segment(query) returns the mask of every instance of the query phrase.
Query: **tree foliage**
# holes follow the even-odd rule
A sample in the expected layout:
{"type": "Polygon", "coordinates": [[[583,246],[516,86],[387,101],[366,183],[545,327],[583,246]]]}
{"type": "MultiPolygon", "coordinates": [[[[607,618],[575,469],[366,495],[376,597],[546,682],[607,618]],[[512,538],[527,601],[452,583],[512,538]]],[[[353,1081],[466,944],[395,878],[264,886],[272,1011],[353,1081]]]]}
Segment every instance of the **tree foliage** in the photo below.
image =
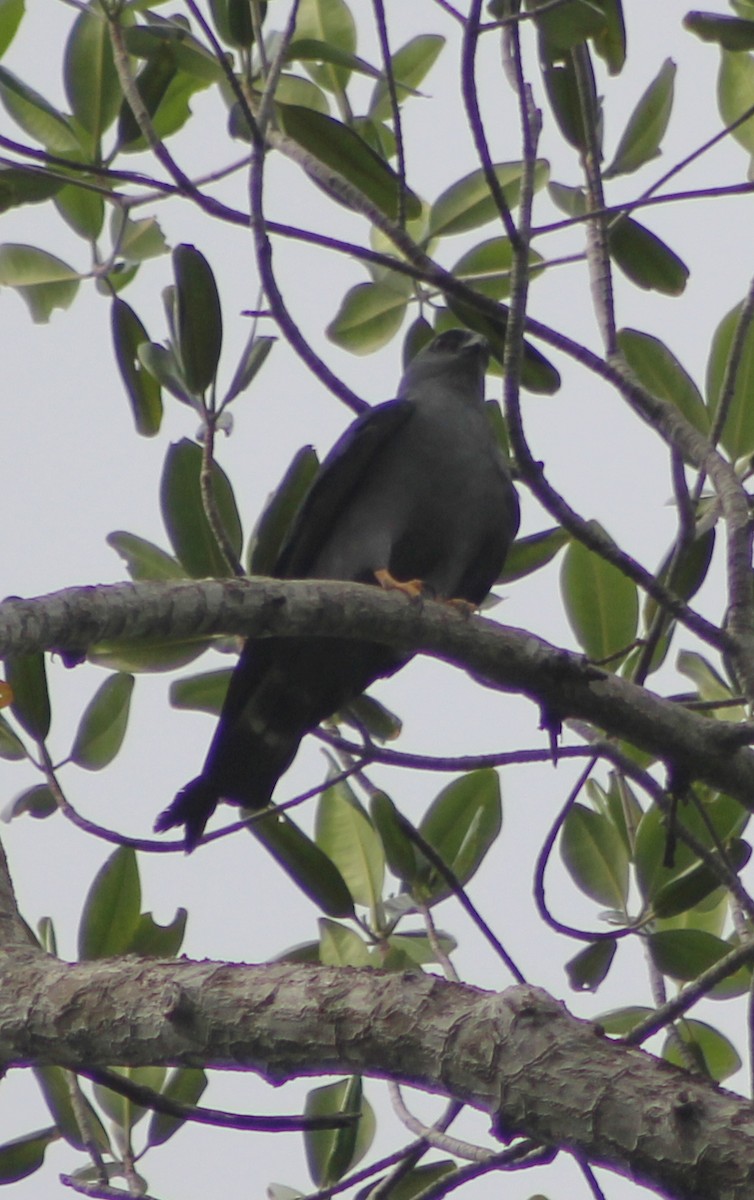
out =
{"type": "MultiPolygon", "coordinates": [[[[185,908],[163,926],[143,907],[140,856],[156,848],[146,829],[129,839],[77,814],[73,765],[92,773],[111,769],[125,738],[137,675],[176,671],[166,696],[176,709],[218,713],[230,674],[195,662],[236,633],[345,632],[448,658],[488,686],[536,701],[550,746],[513,746],[501,735],[487,756],[417,756],[401,750],[402,717],[367,695],[323,729],[328,765],[302,798],[316,805],[312,822],[281,806],[250,823],[249,855],[271,854],[314,908],[317,935],[284,955],[275,986],[295,986],[298,968],[359,968],[357,974],[318,972],[316,988],[357,988],[367,1031],[392,973],[429,996],[426,972],[447,976],[449,1005],[480,994],[455,990],[457,933],[436,927],[436,908],[467,914],[515,981],[537,980],[536,962],[513,963],[500,913],[478,913],[466,890],[505,842],[500,776],[526,762],[576,758],[581,773],[562,793],[536,867],[532,893],[545,931],[573,942],[566,971],[573,991],[597,993],[639,945],[647,972],[629,976],[622,1007],[599,1014],[604,1089],[613,1086],[617,1056],[651,1074],[653,1059],[633,1049],[654,1035],[671,1113],[694,1084],[694,1138],[712,1150],[702,1183],[693,1164],[621,1143],[620,1096],[599,1134],[551,1113],[544,1072],[524,1114],[506,1094],[482,1098],[460,1069],[474,1058],[471,1039],[447,1078],[421,1065],[421,1027],[400,1053],[345,1044],[301,1065],[270,1029],[269,1055],[245,1043],[236,1063],[273,1080],[339,1071],[343,1077],[313,1088],[299,1117],[313,1189],[348,1188],[360,1196],[439,1197],[489,1172],[539,1166],[562,1149],[578,1162],[584,1195],[600,1195],[595,1166],[634,1176],[661,1196],[750,1195],[750,1128],[730,1150],[711,1110],[749,1053],[730,1029],[752,988],[754,904],[746,873],[754,762],[749,706],[754,698],[754,610],[749,483],[754,449],[754,289],[729,312],[707,311],[705,381],[652,330],[621,325],[619,295],[630,285],[671,306],[695,271],[653,227],[653,212],[690,198],[670,190],[688,160],[705,152],[690,139],[684,161],[659,164],[674,111],[677,68],[668,56],[653,76],[632,56],[621,0],[495,0],[428,6],[427,29],[396,46],[388,6],[332,0],[176,0],[175,9],[136,0],[92,0],[75,6],[59,61],[45,66],[64,90],[62,107],[14,67],[14,40],[25,22],[25,0],[0,0],[0,98],[11,132],[0,135],[0,203],[3,213],[35,206],[45,214],[41,244],[0,243],[0,285],[19,294],[34,322],[62,321],[88,288],[109,308],[113,361],[136,436],[165,440],[166,414],[190,410],[191,433],[166,446],[157,494],[168,544],[122,529],[108,535],[134,585],[1,604],[0,756],[39,775],[7,804],[5,818],[67,819],[116,845],[93,879],[79,920],[77,973],[91,1030],[26,1042],[0,1006],[6,1062],[34,1069],[51,1124],[0,1146],[0,1183],[13,1183],[42,1169],[47,1147],[62,1138],[80,1157],[68,1184],[86,1195],[141,1195],[158,1148],[193,1119],[250,1130],[275,1128],[199,1107],[209,1067],[233,1060],[194,1042],[181,1049],[158,1022],[188,1018],[155,1010],[151,1059],[140,1027],[112,1060],[100,1051],[97,1007],[109,959],[134,955],[134,989],[159,959],[181,989],[185,908]],[[365,357],[392,344],[407,358],[439,331],[460,324],[487,336],[504,401],[489,412],[526,498],[527,525],[498,584],[537,587],[557,569],[563,610],[579,653],[543,642],[535,617],[525,632],[428,604],[418,613],[359,586],[274,584],[264,578],[318,466],[308,443],[276,471],[280,482],[248,533],[218,435],[247,436],[250,400],[262,402],[268,356],[299,356],[316,387],[358,413],[366,403],[327,362],[338,350],[365,357]],[[541,459],[530,403],[567,404],[572,379],[589,377],[664,450],[675,528],[657,563],[636,556],[559,485],[562,462],[541,459]],[[451,1106],[430,1131],[393,1103],[418,1139],[393,1159],[376,1160],[370,1073],[444,1093],[451,1106]],[[278,266],[280,248],[293,243],[315,256],[321,273],[347,257],[364,275],[318,315],[318,340],[309,338],[278,266]],[[443,151],[444,94],[432,95],[432,68],[451,55],[461,91],[467,144],[439,194],[425,195],[421,155],[443,151]],[[79,672],[105,666],[65,754],[50,749],[56,696],[46,668],[53,650],[79,672]],[[254,252],[243,338],[225,297],[224,279],[205,243],[216,225],[254,252]],[[418,821],[372,779],[381,762],[450,774],[418,821]],[[549,908],[544,875],[555,856],[583,900],[584,928],[567,923],[549,908]],[[444,1133],[462,1103],[493,1116],[493,1137],[474,1147],[444,1133]],[[538,290],[568,270],[562,325],[535,317],[538,290]],[[293,173],[297,219],[276,211],[268,178],[283,159],[293,173]],[[190,204],[196,231],[190,243],[170,235],[172,207],[190,204]],[[627,117],[613,100],[614,86],[632,71],[638,100],[627,117]],[[594,331],[587,343],[569,333],[571,312],[592,306],[594,331]],[[215,151],[209,174],[186,166],[197,141],[215,151]],[[491,68],[509,118],[500,136],[487,75],[491,68]],[[164,300],[160,318],[143,300],[143,281],[164,300]],[[309,203],[330,222],[324,231],[307,217],[309,203]],[[376,979],[373,1011],[364,972],[376,979]],[[557,147],[557,172],[541,147],[557,147]]],[[[685,30],[719,53],[719,132],[754,154],[754,3],[731,0],[731,13],[688,13],[685,30]]],[[[57,955],[54,921],[27,932],[8,899],[0,921],[3,978],[47,994],[41,952],[57,955]]],[[[576,1035],[560,1066],[563,1093],[590,1055],[576,1035]]],[[[718,205],[722,193],[751,190],[742,153],[740,176],[692,198],[718,205]]],[[[528,993],[511,1008],[558,1024],[552,1010],[528,993]]],[[[270,1190],[276,1198],[304,1195],[300,1178],[270,1190]]],[[[320,1045],[302,1019],[301,1043],[320,1045]]],[[[586,461],[606,447],[580,446],[586,461]]]]}

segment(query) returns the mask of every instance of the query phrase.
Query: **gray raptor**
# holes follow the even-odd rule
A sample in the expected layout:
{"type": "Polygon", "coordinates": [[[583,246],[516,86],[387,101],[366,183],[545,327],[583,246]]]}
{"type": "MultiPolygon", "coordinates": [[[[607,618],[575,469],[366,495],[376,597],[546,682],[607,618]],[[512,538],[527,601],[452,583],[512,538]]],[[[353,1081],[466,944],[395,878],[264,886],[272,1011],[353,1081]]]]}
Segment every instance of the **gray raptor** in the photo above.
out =
{"type": "MultiPolygon", "coordinates": [[[[480,336],[456,328],[440,334],[409,363],[395,398],[364,413],[344,433],[324,461],[281,549],[273,574],[279,578],[335,579],[374,584],[479,605],[500,573],[519,524],[519,505],[509,472],[484,408],[484,384],[489,348],[480,336]]],[[[305,733],[354,699],[377,678],[391,675],[410,658],[378,643],[333,638],[299,637],[248,639],[233,675],[201,775],[188,783],[155,822],[157,831],[184,824],[186,850],[193,850],[219,800],[224,800],[255,811],[268,805],[277,782],[289,766],[305,733]]]]}

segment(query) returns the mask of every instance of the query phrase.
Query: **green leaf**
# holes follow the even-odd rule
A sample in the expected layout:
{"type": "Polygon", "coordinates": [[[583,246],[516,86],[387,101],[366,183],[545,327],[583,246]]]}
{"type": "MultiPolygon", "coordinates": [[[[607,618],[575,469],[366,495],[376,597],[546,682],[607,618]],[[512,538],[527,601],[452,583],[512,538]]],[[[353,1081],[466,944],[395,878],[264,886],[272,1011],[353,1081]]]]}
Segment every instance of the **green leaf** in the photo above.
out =
{"type": "Polygon", "coordinates": [[[101,12],[92,10],[80,13],[73,25],[66,46],[64,60],[64,80],[67,99],[75,116],[86,131],[92,135],[92,143],[95,151],[103,134],[116,119],[122,99],[122,92],[114,62],[107,20],[101,12]]]}
{"type": "Polygon", "coordinates": [[[602,28],[593,38],[594,49],[607,64],[610,75],[616,75],[622,70],[626,56],[626,34],[622,8],[622,0],[594,0],[604,12],[605,22],[602,28]]]}
{"type": "Polygon", "coordinates": [[[136,856],[131,848],[119,847],[106,861],[95,876],[85,901],[78,932],[78,950],[80,959],[89,960],[127,953],[140,918],[141,891],[136,856]]]}
{"type": "Polygon", "coordinates": [[[667,129],[673,104],[676,64],[670,59],[665,59],[658,74],[641,97],[630,117],[618,145],[613,161],[603,174],[605,178],[633,172],[660,154],[660,146],[667,129]]]}
{"type": "MultiPolygon", "coordinates": [[[[282,73],[275,89],[275,100],[282,104],[299,106],[312,109],[325,115],[330,115],[330,106],[326,94],[310,80],[298,76],[282,73]]],[[[229,123],[232,136],[239,136],[248,140],[248,132],[240,107],[236,105],[231,111],[229,123]]]]}
{"type": "Polygon", "coordinates": [[[313,447],[305,446],[296,452],[279,485],[269,498],[252,533],[248,552],[249,572],[255,575],[269,575],[273,572],[283,542],[300,507],[318,471],[319,463],[313,447]]]}
{"type": "MultiPolygon", "coordinates": [[[[167,453],[161,483],[160,497],[163,519],[172,545],[179,560],[191,576],[201,578],[209,576],[227,576],[231,571],[219,548],[204,511],[200,489],[201,447],[185,439],[170,446],[167,453]]],[[[212,474],[215,503],[234,554],[239,558],[242,550],[242,529],[231,485],[227,477],[218,464],[214,462],[212,474]]]]}
{"type": "MultiPolygon", "coordinates": [[[[651,933],[647,939],[653,962],[659,971],[675,980],[686,981],[694,980],[701,974],[729,954],[733,948],[730,943],[702,930],[688,929],[678,929],[651,933]]],[[[726,995],[741,994],[747,990],[751,979],[751,966],[746,966],[739,969],[728,978],[729,989],[726,995]]]]}
{"type": "Polygon", "coordinates": [[[271,812],[254,821],[249,827],[251,833],[256,836],[296,884],[327,916],[338,918],[354,916],[354,908],[351,894],[342,875],[332,860],[283,813],[277,812],[274,808],[271,812]]]}
{"type": "Polygon", "coordinates": [[[610,939],[601,939],[589,944],[568,962],[565,967],[571,989],[578,991],[596,991],[609,972],[617,947],[617,941],[610,939]]]}
{"type": "MultiPolygon", "coordinates": [[[[276,109],[281,127],[285,133],[306,150],[320,163],[342,175],[391,219],[397,218],[401,183],[400,177],[352,128],[322,113],[295,105],[277,104],[276,109]]],[[[404,189],[406,215],[414,219],[422,214],[421,201],[412,191],[404,189]]],[[[323,181],[310,171],[310,177],[322,187],[323,181]]],[[[337,190],[333,193],[342,203],[348,203],[337,190]]]]}
{"type": "Polygon", "coordinates": [[[335,864],[346,883],[355,903],[364,906],[374,914],[381,899],[384,877],[385,859],[381,841],[369,818],[346,780],[329,786],[320,797],[317,809],[315,835],[317,844],[335,864]]]}
{"type": "MultiPolygon", "coordinates": [[[[742,1065],[741,1060],[734,1046],[725,1036],[706,1023],[684,1018],[676,1024],[675,1029],[690,1052],[694,1060],[702,1072],[718,1083],[735,1073],[742,1065]]],[[[675,1065],[686,1068],[687,1064],[671,1039],[664,1044],[662,1058],[675,1065]]]]}
{"type": "Polygon", "coordinates": [[[36,654],[9,656],[5,659],[6,679],[13,692],[11,707],[14,716],[25,731],[37,741],[44,741],[49,732],[51,718],[49,696],[46,677],[44,656],[41,652],[36,654]]]}
{"type": "MultiPolygon", "coordinates": [[[[628,649],[635,639],[638,625],[638,595],[636,585],[617,568],[575,540],[568,546],[563,561],[561,573],[561,589],[569,622],[580,645],[592,660],[603,662],[628,649]]],[[[612,662],[609,666],[615,670],[616,663],[612,662]]]]}
{"type": "Polygon", "coordinates": [[[0,758],[12,761],[20,761],[26,757],[26,752],[22,742],[12,729],[4,717],[0,714],[0,758]]]}
{"type": "Polygon", "coordinates": [[[690,12],[683,19],[683,26],[704,41],[717,43],[724,49],[730,51],[754,50],[754,21],[726,15],[697,12],[690,12]]]}
{"type": "MultiPolygon", "coordinates": [[[[446,39],[440,35],[424,34],[413,38],[391,56],[391,66],[399,104],[408,96],[414,93],[434,64],[445,44],[446,39]]],[[[392,119],[389,91],[386,79],[381,78],[374,88],[368,110],[370,118],[379,121],[392,119]]]]}
{"type": "Polygon", "coordinates": [[[132,579],[137,580],[174,580],[186,578],[185,572],[178,561],[159,547],[137,535],[124,531],[115,531],[107,535],[106,541],[122,558],[132,579]]]}
{"type": "MultiPolygon", "coordinates": [[[[440,1194],[436,1187],[442,1179],[451,1177],[457,1173],[456,1163],[451,1160],[442,1160],[417,1166],[395,1181],[391,1181],[389,1192],[390,1200],[420,1200],[425,1191],[440,1194]]],[[[386,1177],[382,1176],[374,1181],[377,1185],[386,1177]]],[[[541,1197],[531,1197],[531,1200],[545,1200],[541,1197]]]]}
{"type": "Polygon", "coordinates": [[[176,284],[178,349],[186,381],[190,390],[198,395],[203,394],[215,378],[218,366],[222,344],[222,319],[219,296],[214,276],[207,260],[193,245],[181,244],[174,249],[172,258],[176,284]]]}
{"type": "Polygon", "coordinates": [[[653,1010],[647,1007],[639,1006],[628,1006],[600,1014],[598,1020],[601,1027],[607,1035],[623,1037],[628,1034],[639,1024],[652,1014],[653,1010]]]}
{"type": "Polygon", "coordinates": [[[83,148],[70,119],[59,112],[42,96],[5,68],[0,66],[0,99],[8,112],[25,133],[42,144],[51,152],[58,155],[83,155],[83,148]]]}
{"type": "Polygon", "coordinates": [[[677,407],[696,429],[705,434],[709,432],[710,422],[709,415],[700,392],[692,378],[666,345],[654,336],[634,329],[624,328],[618,332],[618,344],[629,365],[643,386],[657,397],[669,401],[677,407]]]}
{"type": "MultiPolygon", "coordinates": [[[[754,323],[750,319],[744,334],[742,347],[735,378],[735,385],[720,440],[723,447],[734,459],[752,453],[754,445],[754,323]]],[[[713,420],[716,415],[720,403],[729,358],[741,319],[743,303],[737,305],[722,319],[714,334],[707,365],[706,390],[708,407],[713,420]]]]}
{"type": "Polygon", "coordinates": [[[666,295],[677,296],[683,293],[690,272],[684,262],[657,236],[631,218],[622,216],[609,229],[608,237],[611,257],[627,277],[642,289],[657,291],[666,295]]]}
{"type": "Polygon", "coordinates": [[[598,35],[602,30],[605,20],[604,15],[597,4],[584,0],[564,0],[563,4],[550,11],[537,15],[537,11],[547,0],[527,0],[526,9],[535,15],[534,19],[537,28],[553,50],[558,54],[569,51],[587,39],[598,35]]]}
{"type": "MultiPolygon", "coordinates": [[[[196,1105],[207,1087],[208,1081],[204,1070],[191,1067],[180,1067],[171,1071],[161,1094],[168,1099],[184,1105],[196,1105]]],[[[163,1145],[185,1123],[183,1119],[161,1113],[153,1112],[147,1132],[147,1146],[163,1145]]]]}
{"type": "Polygon", "coordinates": [[[417,880],[420,868],[415,846],[407,835],[406,826],[410,824],[399,812],[391,799],[386,793],[378,791],[370,798],[370,814],[374,825],[381,839],[387,864],[394,875],[403,883],[411,885],[417,880]]]}
{"type": "Polygon", "coordinates": [[[56,1128],[52,1127],[30,1133],[0,1145],[0,1185],[14,1183],[34,1173],[43,1165],[46,1149],[53,1142],[59,1139],[59,1134],[56,1128]]]}
{"type": "MultiPolygon", "coordinates": [[[[349,55],[355,54],[357,37],[354,19],[345,0],[302,0],[297,13],[294,41],[312,39],[323,42],[349,55]]],[[[349,82],[350,72],[347,68],[331,64],[308,68],[312,77],[319,86],[336,94],[343,93],[349,82]]]]}
{"type": "Polygon", "coordinates": [[[322,965],[360,967],[368,967],[372,965],[369,951],[361,936],[355,931],[337,922],[320,917],[318,924],[320,932],[319,951],[319,960],[322,965]]]}
{"type": "MultiPolygon", "coordinates": [[[[183,28],[174,26],[169,29],[139,26],[126,31],[126,43],[129,49],[150,55],[136,79],[136,86],[158,137],[164,140],[182,127],[191,115],[189,102],[194,93],[220,78],[218,64],[183,28]]],[[[148,146],[125,99],[120,110],[118,126],[119,150],[130,153],[145,150],[148,146]]]]}
{"type": "MultiPolygon", "coordinates": [[[[718,81],[718,106],[723,122],[726,126],[732,125],[746,112],[754,106],[754,60],[751,55],[722,50],[718,81]]],[[[750,155],[754,155],[754,116],[735,127],[732,131],[732,136],[750,155]]]]}
{"type": "Polygon", "coordinates": [[[111,325],[116,361],[131,404],[137,432],[145,436],[153,436],[160,430],[163,408],[160,384],[143,366],[138,352],[141,345],[149,340],[149,335],[134,310],[121,299],[117,298],[112,302],[111,315],[111,325]]]}
{"type": "MultiPolygon", "coordinates": [[[[105,207],[102,195],[89,188],[72,183],[64,186],[54,196],[55,207],[69,226],[77,235],[90,242],[94,242],[99,237],[104,223],[105,207]]],[[[81,184],[85,182],[86,177],[82,177],[81,184]]]]}
{"type": "Polygon", "coordinates": [[[79,766],[88,770],[101,770],[114,759],[121,747],[127,726],[134,681],[133,675],[117,673],[104,681],[82,715],[70,755],[71,760],[79,766]]]}
{"type": "MultiPolygon", "coordinates": [[[[482,169],[477,169],[450,186],[434,203],[431,210],[428,237],[443,237],[473,229],[485,224],[496,218],[499,214],[482,169]]],[[[522,162],[497,163],[493,168],[509,206],[513,207],[518,203],[523,169],[522,162]]],[[[534,174],[534,187],[537,191],[547,183],[549,175],[549,164],[544,160],[537,160],[534,174]]]]}
{"type": "Polygon", "coordinates": [[[13,207],[42,202],[54,195],[65,186],[63,180],[47,174],[43,169],[28,167],[2,167],[0,171],[0,214],[13,207]]]}
{"type": "Polygon", "coordinates": [[[133,673],[173,671],[180,668],[195,660],[211,645],[211,639],[195,637],[191,639],[164,640],[159,642],[145,641],[129,641],[101,642],[89,648],[88,657],[91,662],[106,669],[133,673]]]}
{"type": "Polygon", "coordinates": [[[372,739],[382,744],[396,739],[400,736],[402,729],[402,720],[373,697],[367,694],[362,694],[346,706],[337,716],[338,721],[347,724],[360,731],[366,730],[372,739]]]}
{"type": "MultiPolygon", "coordinates": [[[[419,827],[420,834],[433,848],[463,886],[473,877],[501,829],[502,823],[502,804],[498,774],[492,769],[481,769],[466,773],[442,789],[430,806],[419,827]]],[[[432,903],[436,903],[450,894],[448,884],[430,868],[426,883],[432,903]]]]}
{"type": "Polygon", "coordinates": [[[508,583],[524,577],[540,569],[550,562],[570,540],[570,535],[563,528],[557,527],[516,540],[511,547],[506,558],[505,566],[497,581],[499,583],[508,583]]]}
{"type": "Polygon", "coordinates": [[[223,71],[214,54],[207,50],[204,45],[191,34],[186,24],[179,20],[161,20],[161,24],[134,25],[124,30],[124,38],[127,49],[134,56],[150,60],[155,56],[169,51],[176,68],[182,75],[190,77],[182,83],[192,91],[224,80],[223,71]]]}
{"type": "MultiPolygon", "coordinates": [[[[210,0],[210,8],[214,24],[219,36],[226,44],[239,49],[252,47],[255,41],[249,0],[210,0]]],[[[260,7],[260,20],[264,19],[267,8],[266,0],[262,0],[260,7]]]]}
{"type": "Polygon", "coordinates": [[[45,819],[58,811],[58,803],[50,788],[45,784],[39,784],[19,793],[2,812],[2,819],[8,821],[25,814],[36,819],[45,819]]]}
{"type": "MultiPolygon", "coordinates": [[[[704,862],[698,862],[677,874],[657,891],[652,902],[652,908],[656,916],[662,918],[672,917],[694,908],[721,886],[722,877],[704,862]]],[[[727,865],[737,872],[741,871],[751,857],[752,850],[749,844],[739,839],[735,839],[724,847],[727,865]]]]}
{"type": "MultiPolygon", "coordinates": [[[[667,827],[665,818],[657,806],[653,805],[642,817],[636,833],[634,860],[638,885],[643,898],[650,903],[671,881],[699,863],[697,856],[679,839],[675,847],[673,866],[664,865],[667,842],[667,827]]],[[[690,806],[683,806],[676,817],[707,849],[714,849],[716,840],[724,843],[740,834],[750,815],[739,803],[726,795],[721,794],[702,800],[703,813],[690,806]]]]}
{"type": "MultiPolygon", "coordinates": [[[[110,1119],[128,1138],[132,1129],[147,1113],[148,1109],[136,1103],[127,1097],[101,1084],[94,1084],[94,1093],[98,1103],[110,1119]]],[[[160,1066],[132,1067],[117,1066],[109,1068],[113,1072],[138,1085],[159,1092],[163,1085],[167,1068],[160,1066]]]]}
{"type": "MultiPolygon", "coordinates": [[[[380,71],[359,56],[337,46],[316,38],[296,38],[290,44],[286,51],[285,62],[300,61],[334,65],[376,79],[381,77],[380,71]]],[[[318,104],[311,105],[321,111],[329,112],[329,104],[325,100],[325,109],[318,104]]],[[[322,96],[320,89],[306,81],[299,79],[299,82],[306,83],[322,96]]],[[[277,89],[275,98],[286,101],[277,89]]],[[[288,76],[288,80],[292,82],[298,77],[288,76]]]]}
{"type": "MultiPolygon", "coordinates": [[[[392,934],[388,939],[388,944],[392,950],[399,950],[409,962],[422,966],[439,961],[437,952],[427,935],[419,932],[413,932],[402,934],[392,934]]],[[[457,940],[448,934],[436,931],[436,939],[445,955],[449,956],[457,947],[457,940]]]]}
{"type": "Polygon", "coordinates": [[[190,677],[185,677],[172,682],[169,691],[169,702],[174,708],[206,712],[212,715],[219,716],[225,698],[232,673],[232,668],[226,668],[215,671],[206,672],[190,677]]]}
{"type": "Polygon", "coordinates": [[[124,223],[119,223],[117,231],[117,251],[127,262],[139,263],[147,259],[161,255],[167,251],[167,243],[159,224],[153,216],[137,220],[127,218],[124,223]]]}
{"type": "Polygon", "coordinates": [[[138,344],[137,353],[138,359],[147,372],[167,391],[182,402],[201,412],[201,401],[190,392],[182,374],[182,369],[178,362],[172,346],[166,347],[150,341],[143,341],[138,344]]]}
{"type": "Polygon", "coordinates": [[[273,337],[259,337],[253,329],[239,361],[230,385],[223,401],[223,405],[227,405],[241,393],[245,391],[259,372],[277,339],[273,337]]]}
{"type": "Polygon", "coordinates": [[[76,296],[81,275],[57,257],[35,247],[21,244],[6,243],[0,247],[0,286],[12,286],[27,304],[34,323],[46,323],[55,308],[68,308],[76,296]]]}
{"type": "MultiPolygon", "coordinates": [[[[679,672],[692,680],[696,686],[699,697],[705,701],[722,701],[729,702],[735,694],[710,663],[702,655],[692,651],[679,651],[676,664],[679,672]]],[[[737,723],[745,719],[746,714],[743,706],[732,706],[728,704],[713,714],[719,719],[737,723]]]]}
{"type": "Polygon", "coordinates": [[[136,929],[129,946],[129,953],[147,957],[171,958],[177,956],[183,942],[187,918],[187,910],[179,907],[172,922],[167,925],[161,925],[155,921],[152,913],[141,913],[136,929]]]}
{"type": "Polygon", "coordinates": [[[590,898],[619,911],[625,911],[629,879],[629,862],[625,845],[616,826],[605,816],[577,803],[568,814],[561,833],[561,853],[564,863],[576,885],[590,898]]]}
{"type": "MultiPolygon", "coordinates": [[[[481,294],[497,300],[506,299],[510,296],[511,273],[513,262],[513,252],[509,239],[502,237],[486,240],[463,254],[452,268],[452,274],[481,294]]],[[[536,265],[543,261],[542,257],[532,250],[528,256],[532,275],[536,274],[536,265]]]]}
{"type": "MultiPolygon", "coordinates": [[[[689,545],[684,547],[680,554],[676,554],[675,547],[670,549],[657,572],[657,578],[676,595],[687,601],[695,595],[706,578],[715,545],[715,531],[714,527],[698,532],[689,545]]],[[[648,628],[654,619],[658,608],[656,601],[647,595],[644,606],[644,623],[648,628]]]]}
{"type": "Polygon", "coordinates": [[[406,277],[394,276],[390,280],[377,283],[364,283],[356,285],[347,292],[336,315],[327,328],[326,333],[329,339],[342,348],[357,354],[370,354],[388,344],[399,330],[404,320],[413,286],[406,277]]]}
{"type": "Polygon", "coordinates": [[[375,1128],[373,1111],[363,1096],[360,1076],[352,1076],[339,1082],[311,1090],[307,1096],[304,1112],[307,1117],[324,1117],[344,1113],[353,1113],[359,1115],[359,1120],[340,1129],[304,1130],[305,1149],[310,1174],[316,1186],[326,1187],[338,1181],[364,1156],[372,1142],[375,1128]]]}
{"type": "MultiPolygon", "coordinates": [[[[80,1124],[73,1107],[70,1087],[71,1073],[58,1066],[44,1065],[32,1069],[60,1135],[71,1145],[78,1150],[85,1151],[87,1146],[82,1136],[80,1124]]],[[[99,1116],[87,1098],[82,1094],[79,1099],[87,1118],[88,1132],[92,1134],[101,1153],[112,1153],[110,1143],[99,1116]]]]}
{"type": "Polygon", "coordinates": [[[0,58],[5,53],[13,39],[25,12],[25,0],[0,0],[0,58]]]}

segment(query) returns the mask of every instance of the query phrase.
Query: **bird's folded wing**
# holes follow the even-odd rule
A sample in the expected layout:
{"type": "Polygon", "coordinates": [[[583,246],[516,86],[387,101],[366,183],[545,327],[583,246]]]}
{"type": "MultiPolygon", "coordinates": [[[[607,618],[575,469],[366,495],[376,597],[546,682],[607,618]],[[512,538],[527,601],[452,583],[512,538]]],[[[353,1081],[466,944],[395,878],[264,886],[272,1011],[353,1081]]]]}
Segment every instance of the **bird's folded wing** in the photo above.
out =
{"type": "Polygon", "coordinates": [[[301,506],[278,557],[275,573],[280,578],[305,578],[319,553],[339,514],[347,504],[351,493],[361,480],[370,463],[408,420],[413,410],[413,405],[409,400],[395,399],[377,406],[365,413],[351,426],[330,451],[301,506]]]}

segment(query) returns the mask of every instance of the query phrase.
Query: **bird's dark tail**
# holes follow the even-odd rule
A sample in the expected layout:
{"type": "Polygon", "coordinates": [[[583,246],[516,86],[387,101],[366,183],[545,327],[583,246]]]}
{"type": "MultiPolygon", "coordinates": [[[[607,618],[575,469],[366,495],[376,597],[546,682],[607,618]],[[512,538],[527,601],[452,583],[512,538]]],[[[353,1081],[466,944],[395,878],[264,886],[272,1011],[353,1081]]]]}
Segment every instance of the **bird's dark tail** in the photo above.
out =
{"type": "Polygon", "coordinates": [[[185,825],[185,848],[187,853],[193,851],[201,839],[205,826],[215,809],[219,799],[217,788],[204,777],[200,775],[188,783],[179,791],[171,804],[157,818],[154,826],[155,832],[163,832],[176,826],[185,825]]]}

